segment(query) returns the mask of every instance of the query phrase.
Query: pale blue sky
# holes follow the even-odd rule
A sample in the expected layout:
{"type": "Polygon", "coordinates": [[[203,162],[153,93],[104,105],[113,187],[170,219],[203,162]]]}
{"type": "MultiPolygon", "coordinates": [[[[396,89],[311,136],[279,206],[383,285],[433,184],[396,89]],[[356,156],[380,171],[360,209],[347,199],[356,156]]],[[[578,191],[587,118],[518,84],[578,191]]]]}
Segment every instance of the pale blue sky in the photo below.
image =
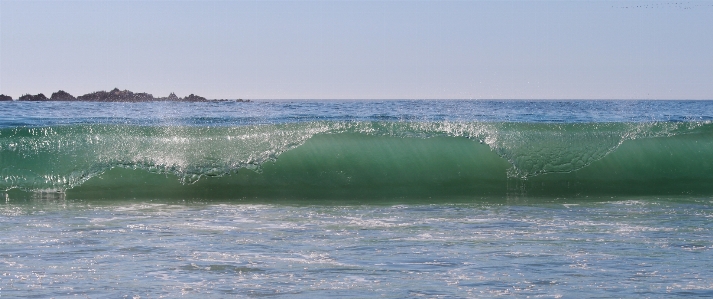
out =
{"type": "Polygon", "coordinates": [[[43,93],[48,96],[61,88],[75,95],[116,87],[163,96],[172,91],[183,97],[191,92],[210,98],[300,99],[713,99],[713,1],[278,1],[0,1],[0,92],[16,98],[25,93],[43,93]]]}

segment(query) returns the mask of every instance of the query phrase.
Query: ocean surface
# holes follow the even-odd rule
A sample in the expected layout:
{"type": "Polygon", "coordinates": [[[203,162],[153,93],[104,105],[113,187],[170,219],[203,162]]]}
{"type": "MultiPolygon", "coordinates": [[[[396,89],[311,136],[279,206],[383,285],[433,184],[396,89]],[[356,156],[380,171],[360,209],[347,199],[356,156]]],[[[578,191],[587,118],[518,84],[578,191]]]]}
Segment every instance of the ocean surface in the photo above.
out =
{"type": "Polygon", "coordinates": [[[713,101],[278,101],[187,103],[0,102],[0,297],[15,298],[232,298],[237,297],[348,298],[462,298],[485,297],[558,298],[656,298],[713,296],[713,101]]]}

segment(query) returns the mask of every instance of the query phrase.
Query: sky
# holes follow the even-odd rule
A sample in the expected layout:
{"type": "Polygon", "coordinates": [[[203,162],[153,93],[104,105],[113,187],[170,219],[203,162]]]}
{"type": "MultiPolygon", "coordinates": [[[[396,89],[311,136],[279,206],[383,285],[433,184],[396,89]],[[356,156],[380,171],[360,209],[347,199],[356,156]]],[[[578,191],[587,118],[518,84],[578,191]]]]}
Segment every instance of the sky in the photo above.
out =
{"type": "Polygon", "coordinates": [[[174,91],[180,98],[192,93],[213,99],[618,99],[713,99],[713,1],[312,1],[38,1],[0,0],[0,93],[17,98],[23,94],[52,93],[61,89],[75,95],[116,88],[165,96],[174,91]]]}

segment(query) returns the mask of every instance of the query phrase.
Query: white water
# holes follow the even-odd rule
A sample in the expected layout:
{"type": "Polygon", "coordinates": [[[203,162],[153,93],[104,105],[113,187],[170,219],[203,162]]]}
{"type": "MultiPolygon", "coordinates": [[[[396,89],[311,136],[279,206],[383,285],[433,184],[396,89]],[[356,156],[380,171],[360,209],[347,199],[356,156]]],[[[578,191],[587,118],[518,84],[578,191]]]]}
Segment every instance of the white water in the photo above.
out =
{"type": "Polygon", "coordinates": [[[205,298],[279,296],[287,298],[343,297],[490,297],[502,295],[521,297],[635,297],[710,296],[713,292],[713,212],[710,199],[680,199],[633,198],[613,201],[526,204],[514,202],[507,204],[420,204],[345,206],[313,206],[200,203],[98,202],[38,199],[0,204],[0,296],[16,298],[27,297],[138,297],[145,298],[195,296],[205,298]]]}

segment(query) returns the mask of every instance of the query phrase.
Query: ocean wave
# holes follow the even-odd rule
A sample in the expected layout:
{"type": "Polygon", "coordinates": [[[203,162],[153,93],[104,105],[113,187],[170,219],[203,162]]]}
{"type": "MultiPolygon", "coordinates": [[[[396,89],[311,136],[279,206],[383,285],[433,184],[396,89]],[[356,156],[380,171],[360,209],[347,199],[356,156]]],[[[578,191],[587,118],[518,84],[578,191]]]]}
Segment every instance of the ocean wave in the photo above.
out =
{"type": "Polygon", "coordinates": [[[630,148],[618,154],[616,159],[626,158],[599,175],[603,177],[629,173],[621,182],[640,179],[656,180],[674,175],[705,180],[710,177],[707,161],[713,160],[712,134],[713,126],[710,122],[571,123],[567,124],[546,123],[470,122],[320,121],[314,122],[236,126],[147,126],[104,124],[88,124],[41,127],[20,127],[0,129],[0,189],[47,190],[65,191],[82,185],[89,180],[117,168],[175,177],[181,186],[190,186],[205,178],[235,176],[242,169],[247,169],[259,178],[267,163],[283,167],[275,176],[252,180],[261,186],[293,184],[325,189],[335,186],[390,186],[391,190],[409,189],[414,184],[436,185],[477,193],[481,185],[489,183],[530,185],[534,182],[553,184],[552,180],[571,182],[594,163],[620,151],[624,143],[635,143],[630,148]],[[640,173],[646,164],[653,165],[667,165],[656,168],[656,173],[640,173]],[[332,175],[332,180],[316,177],[319,173],[332,175]],[[287,152],[294,152],[286,162],[281,155],[287,152]]]}

